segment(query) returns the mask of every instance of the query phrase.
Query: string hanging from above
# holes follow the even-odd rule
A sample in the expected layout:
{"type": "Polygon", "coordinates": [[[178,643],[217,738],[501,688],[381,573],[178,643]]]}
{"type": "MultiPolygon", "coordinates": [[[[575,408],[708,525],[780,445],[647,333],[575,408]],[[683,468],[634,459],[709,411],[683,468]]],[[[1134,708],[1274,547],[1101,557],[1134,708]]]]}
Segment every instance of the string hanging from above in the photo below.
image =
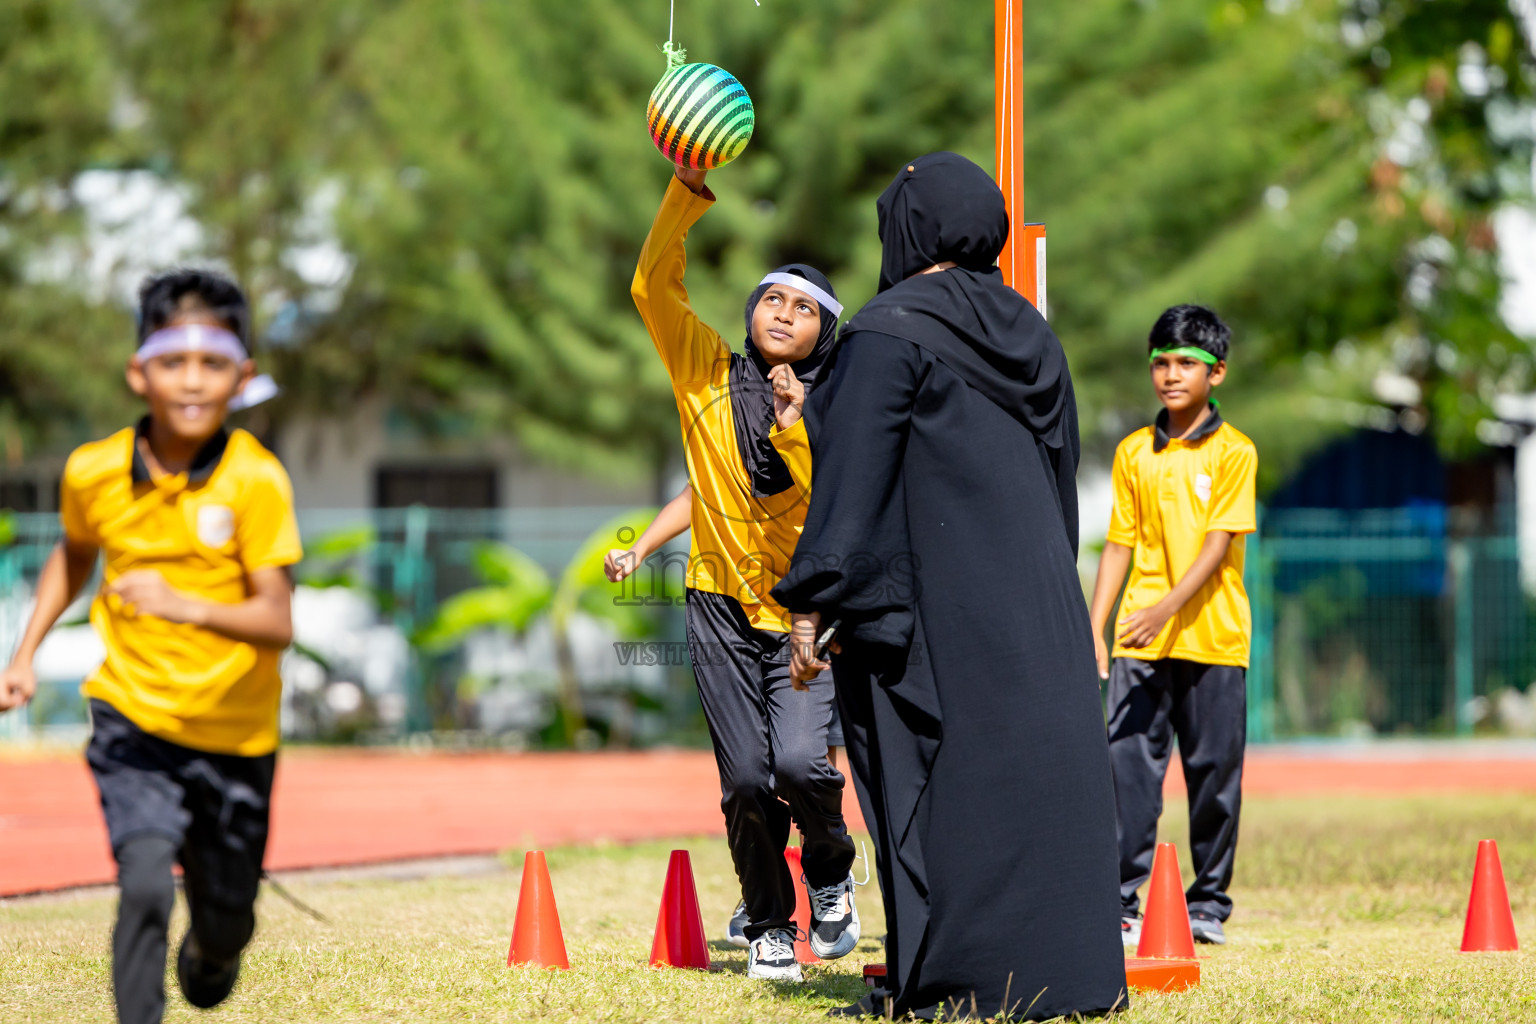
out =
{"type": "Polygon", "coordinates": [[[674,164],[707,171],[722,166],[739,156],[751,138],[755,125],[755,110],[746,89],[733,75],[718,66],[704,63],[686,63],[686,51],[674,42],[675,0],[670,0],[668,40],[661,48],[667,60],[667,69],[650,96],[647,113],[648,126],[654,146],[674,164]]]}

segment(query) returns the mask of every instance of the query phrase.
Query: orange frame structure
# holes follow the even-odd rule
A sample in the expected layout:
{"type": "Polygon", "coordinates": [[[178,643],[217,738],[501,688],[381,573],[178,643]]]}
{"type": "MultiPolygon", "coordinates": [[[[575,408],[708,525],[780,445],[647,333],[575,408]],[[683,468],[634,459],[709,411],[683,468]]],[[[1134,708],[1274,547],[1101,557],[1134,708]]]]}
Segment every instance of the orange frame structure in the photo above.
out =
{"type": "Polygon", "coordinates": [[[1047,315],[1045,289],[1045,229],[1043,224],[1025,222],[1024,217],[1024,168],[1022,130],[1023,111],[1022,0],[995,0],[995,126],[997,179],[1004,194],[1011,232],[999,260],[1005,282],[1023,294],[1043,315],[1047,315]]]}

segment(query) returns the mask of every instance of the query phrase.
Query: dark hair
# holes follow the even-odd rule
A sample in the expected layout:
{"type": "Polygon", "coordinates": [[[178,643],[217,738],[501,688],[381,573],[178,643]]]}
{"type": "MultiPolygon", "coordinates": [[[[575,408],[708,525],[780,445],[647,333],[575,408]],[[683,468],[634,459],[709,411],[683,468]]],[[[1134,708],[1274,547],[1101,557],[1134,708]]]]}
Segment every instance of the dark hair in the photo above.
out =
{"type": "Polygon", "coordinates": [[[227,276],[214,271],[191,269],[175,269],[149,277],[139,288],[138,340],[140,344],[151,334],[167,325],[179,314],[192,311],[205,312],[222,322],[250,350],[250,313],[247,299],[237,284],[227,276]]]}
{"type": "Polygon", "coordinates": [[[1172,307],[1164,311],[1153,326],[1149,336],[1149,352],[1159,349],[1193,347],[1201,349],[1221,360],[1227,359],[1231,336],[1231,330],[1212,309],[1198,305],[1186,304],[1172,307]]]}

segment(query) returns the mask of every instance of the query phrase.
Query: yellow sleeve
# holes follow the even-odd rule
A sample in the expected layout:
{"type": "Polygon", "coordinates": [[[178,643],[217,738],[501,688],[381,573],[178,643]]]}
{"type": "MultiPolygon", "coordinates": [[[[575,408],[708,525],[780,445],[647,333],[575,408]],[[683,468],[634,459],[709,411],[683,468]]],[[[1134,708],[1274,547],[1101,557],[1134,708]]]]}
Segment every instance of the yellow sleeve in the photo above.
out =
{"type": "Polygon", "coordinates": [[[641,252],[630,292],[666,369],[674,383],[687,383],[710,378],[719,361],[728,358],[728,350],[718,333],[703,323],[691,307],[683,280],[686,263],[685,242],[688,230],[714,203],[713,193],[695,194],[674,176],[671,180],[641,252]]]}
{"type": "Polygon", "coordinates": [[[769,439],[787,467],[796,486],[803,492],[808,492],[811,486],[812,472],[811,449],[803,415],[788,430],[780,431],[776,423],[770,430],[769,439]]]}
{"type": "Polygon", "coordinates": [[[60,485],[60,520],[66,539],[75,545],[100,547],[100,535],[90,521],[86,509],[88,498],[82,478],[81,454],[77,450],[67,461],[60,485]]]}
{"type": "Polygon", "coordinates": [[[237,514],[236,530],[241,562],[248,574],[262,569],[292,565],[300,561],[303,554],[294,512],[291,484],[285,471],[274,461],[266,472],[253,473],[242,492],[242,505],[237,514]]]}
{"type": "Polygon", "coordinates": [[[1206,528],[1207,532],[1222,530],[1237,534],[1253,533],[1256,529],[1256,483],[1257,453],[1251,442],[1230,445],[1225,453],[1212,485],[1212,492],[1206,528]]]}
{"type": "Polygon", "coordinates": [[[1127,442],[1123,441],[1116,451],[1112,472],[1113,507],[1106,540],[1130,548],[1135,548],[1138,535],[1134,480],[1127,448],[1127,442]]]}

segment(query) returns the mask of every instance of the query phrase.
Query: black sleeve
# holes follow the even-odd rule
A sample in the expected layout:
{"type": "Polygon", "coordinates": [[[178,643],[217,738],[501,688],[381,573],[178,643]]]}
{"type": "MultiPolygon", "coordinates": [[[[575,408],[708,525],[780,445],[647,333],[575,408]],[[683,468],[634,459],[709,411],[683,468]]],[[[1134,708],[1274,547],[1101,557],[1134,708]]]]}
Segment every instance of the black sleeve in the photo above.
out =
{"type": "Polygon", "coordinates": [[[862,330],[845,338],[825,380],[813,391],[805,412],[813,450],[812,491],[805,525],[788,572],[771,594],[791,612],[821,611],[824,623],[842,620],[842,633],[867,642],[905,646],[911,639],[916,592],[917,568],[909,539],[902,470],[914,399],[923,373],[925,356],[912,342],[862,330]]]}

